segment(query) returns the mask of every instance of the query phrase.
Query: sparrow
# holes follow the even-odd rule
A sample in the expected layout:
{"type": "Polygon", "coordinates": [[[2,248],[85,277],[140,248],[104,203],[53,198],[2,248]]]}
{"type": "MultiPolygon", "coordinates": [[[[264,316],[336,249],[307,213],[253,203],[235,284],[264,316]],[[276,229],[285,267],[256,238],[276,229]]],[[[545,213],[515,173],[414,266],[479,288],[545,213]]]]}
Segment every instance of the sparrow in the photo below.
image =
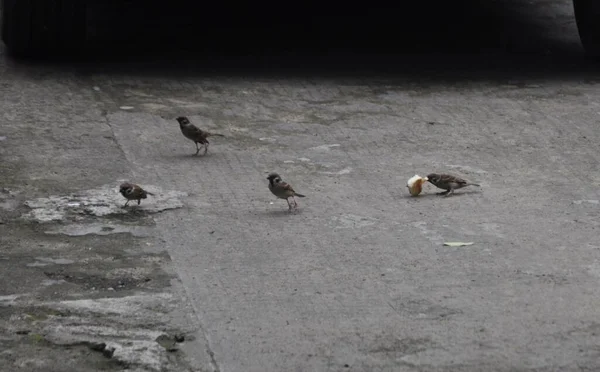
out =
{"type": "Polygon", "coordinates": [[[200,149],[199,144],[204,146],[204,156],[207,153],[209,145],[208,137],[215,136],[226,137],[222,134],[208,132],[200,129],[190,122],[188,118],[184,116],[180,116],[175,119],[179,122],[182,134],[187,138],[191,140],[195,143],[197,151],[194,155],[198,155],[200,149]]]}
{"type": "Polygon", "coordinates": [[[290,212],[293,207],[297,209],[298,205],[294,197],[305,197],[305,195],[300,194],[296,192],[291,185],[283,181],[281,177],[276,173],[271,173],[267,178],[269,181],[269,190],[276,196],[281,199],[285,199],[287,201],[290,212]],[[292,198],[294,204],[290,203],[289,198],[292,198]]]}
{"type": "Polygon", "coordinates": [[[442,195],[449,196],[453,194],[454,190],[462,188],[468,186],[476,186],[480,187],[479,184],[469,182],[461,178],[454,176],[446,174],[437,174],[433,173],[426,176],[427,180],[438,188],[447,190],[444,192],[438,193],[438,195],[442,195]]]}
{"type": "Polygon", "coordinates": [[[120,190],[119,190],[123,197],[124,197],[128,200],[123,207],[126,207],[128,203],[132,200],[137,200],[137,204],[140,205],[141,199],[146,199],[148,194],[154,196],[154,194],[144,190],[138,185],[127,182],[120,184],[120,190]]]}

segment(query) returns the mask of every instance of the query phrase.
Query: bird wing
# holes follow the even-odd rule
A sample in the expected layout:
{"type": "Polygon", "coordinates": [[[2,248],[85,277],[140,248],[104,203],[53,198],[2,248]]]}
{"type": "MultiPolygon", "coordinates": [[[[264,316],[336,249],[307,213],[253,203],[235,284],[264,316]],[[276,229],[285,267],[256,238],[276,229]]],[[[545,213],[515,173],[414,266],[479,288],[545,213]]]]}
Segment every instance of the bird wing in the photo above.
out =
{"type": "Polygon", "coordinates": [[[137,185],[134,185],[133,192],[130,194],[132,194],[136,197],[140,197],[140,196],[144,195],[145,192],[143,188],[137,185]]]}
{"type": "Polygon", "coordinates": [[[196,135],[203,137],[205,136],[206,132],[204,131],[192,124],[188,125],[190,126],[191,132],[195,134],[196,135]]]}
{"type": "Polygon", "coordinates": [[[444,182],[448,183],[467,184],[467,181],[459,177],[454,176],[450,175],[442,175],[441,177],[441,181],[444,182]]]}
{"type": "Polygon", "coordinates": [[[279,183],[278,182],[278,187],[279,187],[283,190],[290,192],[294,194],[296,193],[295,191],[291,185],[283,181],[279,183]]]}
{"type": "Polygon", "coordinates": [[[181,130],[184,135],[185,136],[190,139],[196,142],[203,143],[201,144],[207,143],[206,136],[207,138],[207,133],[199,128],[192,124],[184,124],[186,125],[181,125],[181,130]]]}

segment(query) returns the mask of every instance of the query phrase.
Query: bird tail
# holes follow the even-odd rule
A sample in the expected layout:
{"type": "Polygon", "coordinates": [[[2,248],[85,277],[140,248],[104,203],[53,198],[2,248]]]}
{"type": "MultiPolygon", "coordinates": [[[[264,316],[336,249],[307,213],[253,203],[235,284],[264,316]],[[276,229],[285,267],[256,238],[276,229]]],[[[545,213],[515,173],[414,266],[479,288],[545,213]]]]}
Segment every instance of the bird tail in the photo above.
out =
{"type": "Polygon", "coordinates": [[[300,197],[304,197],[306,196],[301,194],[295,193],[295,196],[300,197]]]}
{"type": "Polygon", "coordinates": [[[217,133],[210,133],[209,136],[214,136],[225,137],[225,135],[217,133]]]}
{"type": "Polygon", "coordinates": [[[156,195],[150,192],[146,191],[146,194],[153,196],[154,196],[156,195]]]}
{"type": "Polygon", "coordinates": [[[468,185],[473,186],[481,187],[481,185],[480,184],[472,183],[468,183],[468,185]]]}

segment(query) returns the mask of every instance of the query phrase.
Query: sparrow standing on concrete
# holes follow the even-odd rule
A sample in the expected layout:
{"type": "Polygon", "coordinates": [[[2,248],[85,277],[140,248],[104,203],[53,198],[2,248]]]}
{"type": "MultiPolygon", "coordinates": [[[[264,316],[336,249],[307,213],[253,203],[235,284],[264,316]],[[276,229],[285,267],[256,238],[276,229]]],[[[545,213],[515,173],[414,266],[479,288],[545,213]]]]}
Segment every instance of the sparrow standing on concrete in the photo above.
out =
{"type": "Polygon", "coordinates": [[[128,200],[122,208],[126,207],[128,203],[132,200],[137,200],[137,204],[140,205],[141,199],[146,199],[148,194],[154,196],[154,194],[146,191],[139,186],[128,182],[120,184],[120,190],[119,190],[123,197],[124,197],[128,200]]]}
{"type": "Polygon", "coordinates": [[[453,194],[454,190],[462,188],[468,186],[481,186],[478,184],[469,182],[461,178],[454,176],[446,174],[437,174],[433,173],[428,175],[427,176],[428,182],[432,183],[432,184],[441,189],[447,190],[444,192],[438,193],[438,195],[442,195],[449,196],[453,194]]]}
{"type": "Polygon", "coordinates": [[[305,195],[300,194],[295,192],[295,191],[291,185],[283,181],[281,177],[276,173],[271,173],[267,178],[269,181],[269,190],[276,196],[281,199],[285,199],[287,201],[290,212],[293,207],[297,209],[298,205],[294,197],[305,197],[305,195]],[[294,204],[290,203],[289,198],[292,198],[294,204]]]}
{"type": "Polygon", "coordinates": [[[198,144],[204,145],[204,156],[207,153],[209,145],[208,137],[215,136],[226,137],[221,134],[207,132],[200,129],[191,123],[188,118],[184,116],[180,116],[175,119],[179,122],[182,134],[187,138],[191,140],[195,143],[197,150],[195,155],[198,155],[200,148],[198,144]]]}

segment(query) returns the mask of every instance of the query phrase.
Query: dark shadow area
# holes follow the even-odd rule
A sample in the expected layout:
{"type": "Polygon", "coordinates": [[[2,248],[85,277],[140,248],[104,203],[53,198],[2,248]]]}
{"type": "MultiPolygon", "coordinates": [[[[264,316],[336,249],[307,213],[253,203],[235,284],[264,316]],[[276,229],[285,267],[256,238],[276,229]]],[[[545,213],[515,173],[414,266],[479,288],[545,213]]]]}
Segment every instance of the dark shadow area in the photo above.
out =
{"type": "MultiPolygon", "coordinates": [[[[284,5],[264,2],[247,5],[224,4],[220,6],[179,2],[148,5],[142,2],[91,4],[88,9],[87,43],[84,55],[77,58],[76,68],[84,73],[94,71],[163,76],[194,76],[335,77],[385,76],[391,83],[396,78],[422,81],[449,80],[499,80],[579,78],[593,80],[599,77],[597,65],[585,59],[580,45],[571,0],[547,0],[447,1],[433,0],[389,3],[363,2],[354,5],[331,2],[284,5]]],[[[52,62],[73,69],[73,59],[53,60],[52,62]]]]}

